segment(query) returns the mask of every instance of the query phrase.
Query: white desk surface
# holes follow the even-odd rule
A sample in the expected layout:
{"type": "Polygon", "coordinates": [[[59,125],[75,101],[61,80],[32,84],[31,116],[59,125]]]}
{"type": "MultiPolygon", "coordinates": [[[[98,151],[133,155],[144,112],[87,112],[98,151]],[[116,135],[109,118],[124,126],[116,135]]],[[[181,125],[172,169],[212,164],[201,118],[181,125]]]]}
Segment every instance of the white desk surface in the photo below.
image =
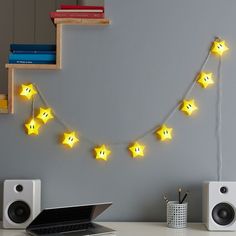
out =
{"type": "MultiPolygon", "coordinates": [[[[187,228],[183,229],[175,229],[167,228],[165,223],[145,222],[103,222],[102,225],[115,229],[117,231],[115,235],[118,236],[225,236],[236,236],[236,232],[211,232],[207,231],[204,225],[199,223],[189,223],[187,228]]],[[[26,236],[25,230],[12,230],[0,229],[0,236],[26,236]]]]}

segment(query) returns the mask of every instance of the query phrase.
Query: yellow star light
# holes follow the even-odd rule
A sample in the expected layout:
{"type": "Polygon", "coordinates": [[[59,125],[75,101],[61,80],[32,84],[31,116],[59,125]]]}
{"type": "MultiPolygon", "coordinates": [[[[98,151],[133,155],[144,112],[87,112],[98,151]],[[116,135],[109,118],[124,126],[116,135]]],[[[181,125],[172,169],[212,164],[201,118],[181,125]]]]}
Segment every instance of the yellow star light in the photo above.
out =
{"type": "Polygon", "coordinates": [[[210,72],[210,73],[202,71],[198,74],[197,78],[197,82],[204,88],[207,88],[209,85],[214,84],[213,78],[211,77],[213,77],[213,73],[210,72]]]}
{"type": "Polygon", "coordinates": [[[54,116],[53,116],[51,108],[47,108],[45,109],[40,107],[40,110],[38,116],[37,114],[37,118],[41,120],[44,124],[48,122],[49,120],[54,118],[54,116]]]}
{"type": "Polygon", "coordinates": [[[28,122],[30,123],[26,123],[25,126],[27,130],[27,134],[30,135],[35,134],[33,135],[38,135],[39,133],[40,124],[38,124],[36,120],[33,118],[28,122]]]}
{"type": "Polygon", "coordinates": [[[173,129],[168,127],[164,124],[160,126],[156,132],[156,134],[161,141],[165,141],[173,139],[172,138],[172,131],[173,129]]]}
{"type": "Polygon", "coordinates": [[[64,140],[63,138],[62,144],[66,145],[71,148],[78,142],[79,142],[79,140],[76,136],[76,135],[74,131],[70,133],[66,133],[62,134],[64,135],[64,140]]]}
{"type": "Polygon", "coordinates": [[[20,95],[23,96],[25,96],[29,101],[36,93],[37,95],[37,92],[33,85],[34,84],[27,84],[29,85],[22,84],[21,86],[21,90],[20,95]]]}
{"type": "Polygon", "coordinates": [[[183,100],[180,110],[186,114],[187,115],[191,116],[194,111],[198,110],[198,107],[196,105],[194,100],[193,99],[191,100],[183,100]]]}
{"type": "Polygon", "coordinates": [[[111,152],[104,144],[100,146],[94,149],[94,150],[96,154],[96,155],[95,159],[98,160],[102,160],[107,161],[108,157],[111,153],[111,152]]]}
{"type": "Polygon", "coordinates": [[[144,156],[144,152],[145,146],[144,146],[137,142],[134,143],[134,144],[129,147],[129,149],[131,152],[132,157],[135,158],[142,157],[144,156]]]}
{"type": "Polygon", "coordinates": [[[223,55],[225,51],[229,50],[230,49],[226,46],[225,41],[218,39],[216,39],[213,43],[211,48],[211,52],[216,55],[222,56],[223,55]]]}

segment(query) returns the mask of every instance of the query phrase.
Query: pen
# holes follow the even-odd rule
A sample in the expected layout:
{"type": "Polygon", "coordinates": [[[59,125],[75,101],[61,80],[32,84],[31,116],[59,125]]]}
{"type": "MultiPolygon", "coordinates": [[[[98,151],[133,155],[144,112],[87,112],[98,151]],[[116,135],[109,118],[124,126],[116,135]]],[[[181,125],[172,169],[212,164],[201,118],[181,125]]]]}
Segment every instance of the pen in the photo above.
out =
{"type": "Polygon", "coordinates": [[[187,191],[184,196],[181,202],[179,203],[182,204],[185,200],[186,198],[189,193],[188,191],[187,191]]]}
{"type": "Polygon", "coordinates": [[[179,205],[181,202],[181,188],[179,188],[178,191],[179,205]]]}

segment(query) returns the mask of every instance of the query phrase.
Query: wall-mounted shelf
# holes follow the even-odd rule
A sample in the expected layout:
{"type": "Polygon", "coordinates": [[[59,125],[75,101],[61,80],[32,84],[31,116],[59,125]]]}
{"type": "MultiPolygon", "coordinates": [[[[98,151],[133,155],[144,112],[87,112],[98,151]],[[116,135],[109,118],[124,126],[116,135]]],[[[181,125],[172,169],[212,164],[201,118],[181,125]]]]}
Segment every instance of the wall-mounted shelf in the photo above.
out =
{"type": "Polygon", "coordinates": [[[62,56],[61,52],[62,40],[62,26],[65,25],[73,25],[94,26],[106,26],[112,23],[109,19],[94,19],[62,18],[55,18],[54,22],[56,26],[56,64],[6,64],[5,66],[8,70],[8,94],[7,98],[8,102],[8,109],[6,110],[0,110],[0,114],[3,113],[8,113],[13,114],[14,112],[14,73],[15,69],[21,69],[42,70],[58,70],[62,68],[62,56]]]}
{"type": "Polygon", "coordinates": [[[72,18],[55,18],[54,21],[55,24],[70,25],[74,25],[95,26],[105,26],[111,24],[111,20],[106,18],[104,19],[90,19],[72,18]]]}
{"type": "Polygon", "coordinates": [[[6,64],[5,67],[9,69],[9,68],[16,69],[43,69],[47,70],[47,69],[51,70],[60,69],[56,64],[6,64]]]}

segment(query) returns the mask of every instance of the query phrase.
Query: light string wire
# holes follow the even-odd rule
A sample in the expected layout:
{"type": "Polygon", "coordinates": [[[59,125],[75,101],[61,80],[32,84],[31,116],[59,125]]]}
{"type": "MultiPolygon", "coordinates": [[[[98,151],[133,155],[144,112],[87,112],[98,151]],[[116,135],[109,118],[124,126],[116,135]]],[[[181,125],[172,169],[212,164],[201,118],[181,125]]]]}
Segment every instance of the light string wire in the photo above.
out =
{"type": "Polygon", "coordinates": [[[35,111],[34,113],[35,107],[35,97],[33,96],[32,100],[31,113],[34,120],[35,115],[35,111]]]}
{"type": "MultiPolygon", "coordinates": [[[[46,98],[39,88],[35,83],[34,85],[35,87],[38,92],[40,98],[44,105],[51,108],[53,114],[57,121],[67,130],[72,130],[68,124],[58,116],[54,109],[48,103],[46,98]]],[[[116,142],[106,142],[106,144],[110,146],[119,145],[129,145],[135,141],[138,141],[144,138],[151,133],[154,133],[160,125],[156,125],[156,126],[148,130],[130,141],[116,142]]],[[[163,120],[161,124],[167,123],[174,115],[179,109],[180,103],[179,101],[170,111],[167,115],[163,120]]],[[[182,98],[182,100],[188,97],[190,93],[191,93],[197,82],[197,78],[195,77],[193,81],[190,85],[182,98]]],[[[211,53],[210,49],[207,55],[204,60],[204,61],[201,66],[199,71],[202,71],[206,65],[210,57],[211,53]]],[[[97,145],[97,142],[95,142],[91,139],[81,134],[80,135],[80,140],[81,138],[85,141],[93,145],[97,145]]]]}
{"type": "Polygon", "coordinates": [[[56,113],[54,109],[52,109],[50,105],[47,101],[47,100],[39,88],[35,83],[34,86],[36,89],[41,100],[46,107],[50,107],[52,110],[52,112],[57,121],[67,130],[71,130],[69,126],[65,121],[60,118],[59,117],[56,113]]]}
{"type": "MultiPolygon", "coordinates": [[[[42,92],[36,84],[34,84],[34,86],[38,93],[40,99],[46,107],[50,107],[54,116],[59,123],[68,131],[71,131],[72,130],[68,124],[58,116],[58,115],[52,107],[48,102],[46,98],[42,92]]],[[[82,139],[89,143],[93,145],[97,144],[92,140],[82,135],[80,135],[80,140],[82,136],[84,138],[82,139]]]]}
{"type": "Polygon", "coordinates": [[[217,177],[218,181],[221,181],[222,179],[222,165],[223,161],[222,146],[222,106],[222,61],[220,56],[218,67],[218,77],[217,96],[217,116],[216,121],[217,125],[216,129],[217,137],[217,165],[218,163],[217,170],[217,177]]]}

